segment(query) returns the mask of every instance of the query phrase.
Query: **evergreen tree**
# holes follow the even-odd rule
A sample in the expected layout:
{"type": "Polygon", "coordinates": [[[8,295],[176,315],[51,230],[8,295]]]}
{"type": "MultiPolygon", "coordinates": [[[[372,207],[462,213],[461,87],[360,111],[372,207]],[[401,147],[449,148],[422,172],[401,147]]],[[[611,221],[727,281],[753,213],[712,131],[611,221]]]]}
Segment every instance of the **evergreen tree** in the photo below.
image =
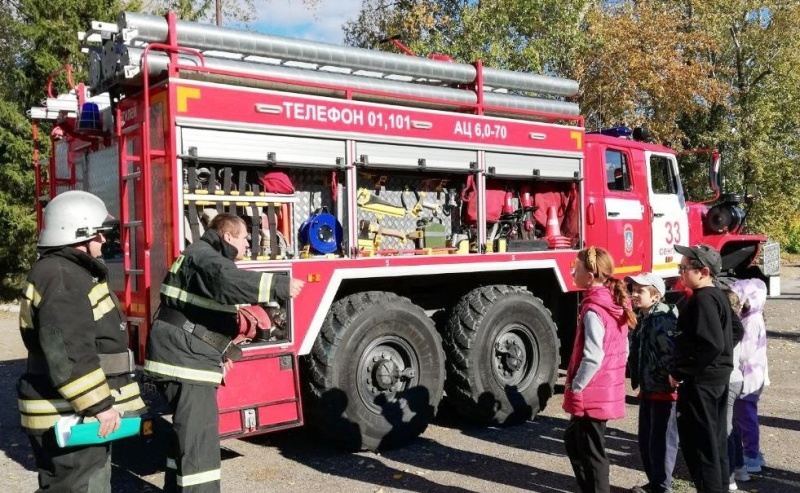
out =
{"type": "MultiPolygon", "coordinates": [[[[75,68],[74,81],[86,81],[86,57],[81,53],[77,32],[87,30],[92,20],[115,21],[119,12],[126,10],[142,11],[141,0],[60,0],[57,6],[46,0],[0,0],[0,80],[0,276],[0,299],[14,299],[35,257],[35,243],[36,233],[33,164],[32,127],[26,113],[32,106],[39,106],[46,93],[48,78],[67,64],[75,68]]],[[[189,0],[176,2],[146,2],[150,12],[179,8],[182,17],[188,19],[209,19],[213,14],[214,2],[189,0]]],[[[250,1],[241,3],[225,1],[224,12],[233,21],[246,22],[254,4],[250,1]]],[[[40,132],[41,162],[46,169],[50,129],[44,121],[40,132]]],[[[53,92],[57,94],[69,90],[66,79],[62,74],[53,79],[53,92]]],[[[317,0],[304,0],[305,5],[313,7],[317,0]]]]}

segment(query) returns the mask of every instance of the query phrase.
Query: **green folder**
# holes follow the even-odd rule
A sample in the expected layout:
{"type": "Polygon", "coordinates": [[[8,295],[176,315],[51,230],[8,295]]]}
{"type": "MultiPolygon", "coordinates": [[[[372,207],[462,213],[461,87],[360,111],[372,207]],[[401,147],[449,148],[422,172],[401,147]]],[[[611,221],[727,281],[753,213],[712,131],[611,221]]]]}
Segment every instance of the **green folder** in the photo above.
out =
{"type": "Polygon", "coordinates": [[[56,439],[58,446],[62,448],[68,447],[100,444],[123,438],[139,435],[141,427],[141,417],[123,417],[117,430],[105,437],[98,436],[100,425],[99,421],[95,421],[87,423],[77,423],[77,417],[71,419],[67,418],[63,418],[56,423],[55,430],[56,439]]]}

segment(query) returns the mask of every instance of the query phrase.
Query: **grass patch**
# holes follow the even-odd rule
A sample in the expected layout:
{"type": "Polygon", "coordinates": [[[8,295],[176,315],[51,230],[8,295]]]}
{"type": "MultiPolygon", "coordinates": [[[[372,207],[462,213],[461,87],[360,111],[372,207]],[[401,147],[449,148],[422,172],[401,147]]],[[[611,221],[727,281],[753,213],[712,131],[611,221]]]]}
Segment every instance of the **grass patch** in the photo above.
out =
{"type": "Polygon", "coordinates": [[[788,266],[800,266],[800,253],[790,253],[782,250],[781,255],[781,264],[788,266]]]}
{"type": "Polygon", "coordinates": [[[684,479],[674,478],[672,485],[672,493],[689,493],[695,491],[694,486],[692,482],[684,479]]]}

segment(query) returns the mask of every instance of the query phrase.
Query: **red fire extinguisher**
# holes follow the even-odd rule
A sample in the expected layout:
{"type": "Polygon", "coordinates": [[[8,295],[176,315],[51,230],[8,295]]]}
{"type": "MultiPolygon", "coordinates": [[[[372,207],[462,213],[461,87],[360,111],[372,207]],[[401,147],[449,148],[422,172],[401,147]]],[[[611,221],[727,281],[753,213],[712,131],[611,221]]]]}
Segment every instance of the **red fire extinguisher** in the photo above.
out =
{"type": "Polygon", "coordinates": [[[520,206],[523,210],[525,214],[525,219],[523,225],[523,233],[526,238],[530,239],[534,237],[534,226],[532,216],[534,209],[534,201],[532,193],[532,187],[529,185],[520,185],[520,206]]]}

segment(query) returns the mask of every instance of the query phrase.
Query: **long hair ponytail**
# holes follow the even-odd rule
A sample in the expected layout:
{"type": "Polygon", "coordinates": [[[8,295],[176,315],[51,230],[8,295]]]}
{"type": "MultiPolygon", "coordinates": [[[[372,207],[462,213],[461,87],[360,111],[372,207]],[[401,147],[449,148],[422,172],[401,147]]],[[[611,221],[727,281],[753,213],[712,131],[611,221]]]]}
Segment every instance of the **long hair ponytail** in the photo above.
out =
{"type": "Polygon", "coordinates": [[[603,283],[612,293],[617,305],[623,308],[625,315],[627,324],[630,329],[636,328],[637,322],[637,317],[631,308],[631,304],[627,288],[624,282],[611,276],[603,283]]]}
{"type": "Polygon", "coordinates": [[[614,262],[609,252],[603,248],[591,246],[580,251],[577,256],[579,261],[583,262],[588,271],[593,273],[595,277],[602,282],[604,286],[612,292],[616,304],[623,308],[627,324],[631,329],[636,327],[637,321],[637,317],[631,308],[631,304],[628,292],[624,282],[613,277],[614,267],[614,262]]]}

